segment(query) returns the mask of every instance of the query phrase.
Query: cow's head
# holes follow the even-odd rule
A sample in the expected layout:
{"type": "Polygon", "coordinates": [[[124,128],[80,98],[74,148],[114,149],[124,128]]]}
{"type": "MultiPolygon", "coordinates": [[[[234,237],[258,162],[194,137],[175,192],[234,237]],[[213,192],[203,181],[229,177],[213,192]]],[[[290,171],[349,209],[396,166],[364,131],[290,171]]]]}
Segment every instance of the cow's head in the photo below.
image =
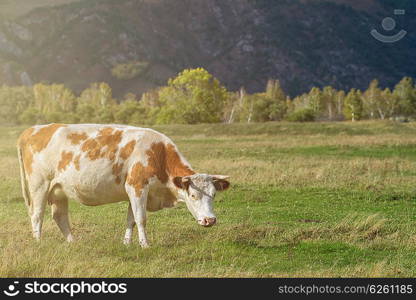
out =
{"type": "Polygon", "coordinates": [[[188,209],[200,225],[207,227],[214,225],[216,222],[216,218],[213,209],[213,202],[216,192],[225,190],[231,185],[227,180],[228,176],[219,175],[193,174],[195,175],[180,177],[175,177],[173,181],[176,187],[179,188],[179,195],[178,200],[186,203],[188,209]]]}

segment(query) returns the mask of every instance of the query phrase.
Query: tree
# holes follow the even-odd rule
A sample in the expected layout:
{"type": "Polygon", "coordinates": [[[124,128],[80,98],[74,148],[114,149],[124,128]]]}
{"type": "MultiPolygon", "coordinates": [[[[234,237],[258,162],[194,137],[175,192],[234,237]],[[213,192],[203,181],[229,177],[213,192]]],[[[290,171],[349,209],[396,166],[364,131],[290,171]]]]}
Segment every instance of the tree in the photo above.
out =
{"type": "Polygon", "coordinates": [[[33,86],[34,100],[34,107],[39,113],[41,117],[43,122],[72,122],[74,118],[73,112],[74,112],[76,104],[76,99],[72,91],[67,88],[61,84],[56,84],[48,85],[40,83],[33,86]]]}
{"type": "Polygon", "coordinates": [[[351,89],[350,91],[345,98],[344,103],[344,115],[346,119],[354,121],[359,120],[362,118],[363,114],[363,105],[361,92],[355,89],[351,89]]]}
{"type": "Polygon", "coordinates": [[[114,121],[113,110],[116,103],[112,96],[112,91],[108,84],[104,83],[94,83],[87,89],[83,91],[78,99],[78,103],[76,111],[79,118],[81,122],[94,122],[105,123],[114,121]]]}
{"type": "MultiPolygon", "coordinates": [[[[22,123],[21,116],[28,108],[33,105],[33,101],[34,97],[32,88],[26,87],[14,87],[2,86],[0,89],[0,104],[1,108],[0,113],[0,122],[5,124],[9,124],[22,123]]],[[[25,124],[28,122],[24,122],[25,124]]]]}
{"type": "Polygon", "coordinates": [[[298,109],[304,109],[309,108],[310,110],[309,99],[307,96],[307,94],[303,94],[299,96],[298,96],[293,99],[292,104],[289,108],[291,109],[291,112],[293,112],[298,109]]]}
{"type": "Polygon", "coordinates": [[[376,113],[377,111],[380,116],[381,117],[380,118],[384,119],[384,115],[382,112],[381,116],[380,113],[379,107],[380,109],[381,91],[379,87],[378,88],[379,83],[378,80],[372,80],[368,88],[364,93],[362,98],[363,100],[363,106],[365,115],[366,115],[371,119],[375,118],[376,117],[376,113]]]}
{"type": "Polygon", "coordinates": [[[328,86],[323,89],[322,94],[322,103],[323,107],[326,111],[326,116],[329,120],[333,120],[336,112],[336,101],[335,103],[337,91],[333,88],[329,86],[328,86]]]}
{"type": "Polygon", "coordinates": [[[279,80],[269,80],[266,87],[265,98],[264,100],[267,107],[268,117],[267,121],[275,121],[283,119],[287,111],[287,102],[286,104],[287,97],[282,88],[279,80]]]}
{"type": "Polygon", "coordinates": [[[416,90],[413,84],[413,79],[409,77],[404,77],[395,87],[393,92],[393,96],[396,97],[400,108],[398,112],[405,116],[411,116],[416,114],[416,90]]]}
{"type": "Polygon", "coordinates": [[[394,116],[398,113],[399,109],[399,98],[393,95],[390,89],[388,88],[387,88],[381,92],[379,101],[377,103],[377,110],[379,114],[381,119],[389,118],[394,116]]]}
{"type": "Polygon", "coordinates": [[[124,97],[127,99],[115,107],[115,120],[117,123],[130,124],[144,124],[145,118],[145,110],[143,106],[136,98],[135,94],[128,94],[124,97]]]}
{"type": "Polygon", "coordinates": [[[336,112],[338,116],[343,116],[343,112],[345,96],[346,96],[344,91],[342,90],[340,91],[338,91],[335,96],[335,100],[336,112]]]}
{"type": "Polygon", "coordinates": [[[316,87],[313,87],[307,96],[308,100],[307,98],[309,108],[313,110],[315,115],[318,116],[320,113],[322,109],[323,105],[323,98],[322,93],[320,89],[316,87]]]}
{"type": "Polygon", "coordinates": [[[240,111],[240,101],[241,93],[239,92],[229,92],[223,111],[223,115],[222,119],[223,119],[225,123],[229,124],[233,123],[237,118],[238,120],[238,115],[240,111]]]}
{"type": "Polygon", "coordinates": [[[159,92],[159,96],[162,106],[158,114],[156,122],[160,124],[175,123],[193,124],[200,123],[214,123],[222,121],[224,105],[228,95],[227,90],[222,86],[218,80],[205,70],[201,68],[184,70],[175,78],[169,80],[167,87],[162,88],[159,92]]]}

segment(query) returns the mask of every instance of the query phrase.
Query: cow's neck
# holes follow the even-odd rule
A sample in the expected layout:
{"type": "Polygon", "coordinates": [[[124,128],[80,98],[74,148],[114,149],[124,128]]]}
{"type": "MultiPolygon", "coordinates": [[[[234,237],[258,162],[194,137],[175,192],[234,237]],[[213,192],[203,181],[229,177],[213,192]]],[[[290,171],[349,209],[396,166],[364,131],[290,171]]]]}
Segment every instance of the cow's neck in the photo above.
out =
{"type": "Polygon", "coordinates": [[[166,162],[166,166],[167,172],[170,178],[188,176],[195,174],[195,173],[190,165],[183,157],[179,152],[175,146],[171,144],[168,144],[165,148],[166,162]]]}

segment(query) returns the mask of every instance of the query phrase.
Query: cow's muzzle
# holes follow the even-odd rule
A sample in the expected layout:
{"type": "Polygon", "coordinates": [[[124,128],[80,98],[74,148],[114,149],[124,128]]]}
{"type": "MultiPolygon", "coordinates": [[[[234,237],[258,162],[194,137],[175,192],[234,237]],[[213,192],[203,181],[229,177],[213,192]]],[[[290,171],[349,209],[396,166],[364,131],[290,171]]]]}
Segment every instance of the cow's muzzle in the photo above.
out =
{"type": "Polygon", "coordinates": [[[215,223],[216,225],[216,218],[214,217],[212,218],[207,217],[203,218],[204,219],[198,221],[199,224],[205,227],[209,227],[214,225],[215,223]]]}

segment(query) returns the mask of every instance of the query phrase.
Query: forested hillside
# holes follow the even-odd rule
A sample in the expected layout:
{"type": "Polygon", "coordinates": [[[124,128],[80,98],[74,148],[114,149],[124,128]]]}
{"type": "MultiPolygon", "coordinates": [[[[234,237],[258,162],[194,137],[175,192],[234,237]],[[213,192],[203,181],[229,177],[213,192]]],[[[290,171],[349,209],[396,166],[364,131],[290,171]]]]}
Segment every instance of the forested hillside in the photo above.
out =
{"type": "Polygon", "coordinates": [[[337,89],[366,88],[372,79],[377,78],[382,87],[392,87],[405,76],[416,77],[416,20],[415,1],[369,0],[364,1],[322,0],[234,0],[230,1],[210,0],[117,0],[86,0],[58,6],[43,6],[27,12],[29,6],[16,2],[16,8],[23,8],[12,13],[11,1],[0,1],[0,8],[8,8],[9,17],[3,17],[0,23],[0,84],[17,85],[28,85],[39,82],[62,83],[78,93],[94,82],[107,82],[112,88],[115,96],[122,97],[129,92],[140,94],[167,83],[167,79],[187,68],[203,67],[215,76],[230,90],[237,90],[243,86],[250,92],[261,92],[269,79],[278,79],[286,93],[294,97],[315,87],[332,86],[337,89]],[[381,26],[381,21],[388,16],[394,17],[397,22],[397,31],[403,28],[409,32],[404,39],[394,44],[384,44],[371,37],[370,32],[374,28],[385,34],[381,26]],[[393,16],[394,8],[406,9],[405,16],[393,16]]]}

